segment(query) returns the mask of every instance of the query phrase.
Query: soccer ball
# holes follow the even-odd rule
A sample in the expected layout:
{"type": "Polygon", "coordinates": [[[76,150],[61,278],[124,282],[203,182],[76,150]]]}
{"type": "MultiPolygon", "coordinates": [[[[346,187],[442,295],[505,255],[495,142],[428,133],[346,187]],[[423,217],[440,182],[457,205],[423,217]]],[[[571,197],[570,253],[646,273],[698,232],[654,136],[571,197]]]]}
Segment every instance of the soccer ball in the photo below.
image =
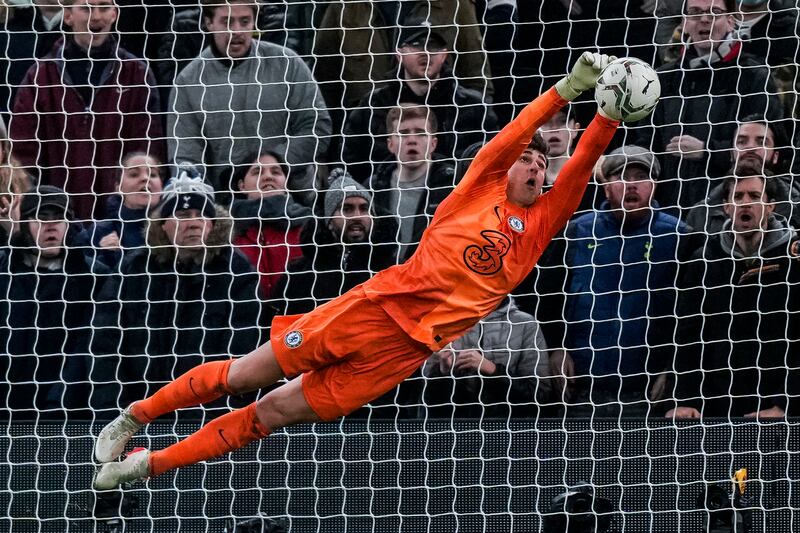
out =
{"type": "Polygon", "coordinates": [[[598,105],[606,115],[616,120],[631,122],[639,120],[647,116],[657,104],[661,91],[660,81],[656,72],[650,65],[638,59],[626,57],[611,61],[600,74],[595,91],[595,98],[598,105]]]}

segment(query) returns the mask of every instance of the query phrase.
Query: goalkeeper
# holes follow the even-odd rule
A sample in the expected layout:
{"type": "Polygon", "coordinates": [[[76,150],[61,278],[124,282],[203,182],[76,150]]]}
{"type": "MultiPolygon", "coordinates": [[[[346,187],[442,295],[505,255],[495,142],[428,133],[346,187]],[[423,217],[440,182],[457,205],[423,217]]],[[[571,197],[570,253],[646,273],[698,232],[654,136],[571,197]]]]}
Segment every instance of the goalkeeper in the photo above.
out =
{"type": "Polygon", "coordinates": [[[273,321],[271,341],[242,358],[211,362],[195,367],[146,399],[134,403],[101,431],[95,446],[96,459],[104,464],[93,481],[96,489],[111,489],[124,482],[149,477],[231,452],[286,426],[304,422],[329,421],[349,413],[385,393],[412,374],[429,356],[460,336],[489,313],[526,277],[553,236],[563,227],[578,206],[592,170],[617,129],[619,123],[597,113],[551,191],[540,196],[547,165],[547,146],[536,130],[570,100],[594,86],[601,71],[613,57],[586,52],[579,59],[571,73],[530,104],[478,153],[463,180],[439,207],[416,252],[407,263],[379,272],[374,278],[305,315],[278,317],[273,321]],[[261,389],[287,376],[294,378],[252,404],[213,420],[187,438],[163,450],[132,453],[122,462],[112,462],[123,453],[126,443],[144,424],[175,410],[208,402],[220,397],[261,389]]]}

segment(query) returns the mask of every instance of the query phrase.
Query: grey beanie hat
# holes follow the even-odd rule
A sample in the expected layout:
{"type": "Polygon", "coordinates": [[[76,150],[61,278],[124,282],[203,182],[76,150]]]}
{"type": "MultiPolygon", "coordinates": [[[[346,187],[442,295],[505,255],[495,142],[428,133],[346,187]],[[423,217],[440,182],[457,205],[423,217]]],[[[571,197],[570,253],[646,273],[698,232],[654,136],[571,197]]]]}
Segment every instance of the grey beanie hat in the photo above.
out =
{"type": "Polygon", "coordinates": [[[609,176],[621,173],[626,166],[638,165],[647,168],[653,178],[658,179],[661,169],[658,161],[650,150],[636,145],[628,145],[616,149],[604,157],[601,167],[603,174],[607,179],[609,176]]]}
{"type": "Polygon", "coordinates": [[[326,218],[332,217],[336,210],[341,208],[343,203],[346,198],[355,196],[364,198],[371,206],[372,200],[372,193],[367,189],[356,181],[346,173],[342,173],[339,177],[335,177],[325,195],[324,206],[324,214],[326,218]]]}

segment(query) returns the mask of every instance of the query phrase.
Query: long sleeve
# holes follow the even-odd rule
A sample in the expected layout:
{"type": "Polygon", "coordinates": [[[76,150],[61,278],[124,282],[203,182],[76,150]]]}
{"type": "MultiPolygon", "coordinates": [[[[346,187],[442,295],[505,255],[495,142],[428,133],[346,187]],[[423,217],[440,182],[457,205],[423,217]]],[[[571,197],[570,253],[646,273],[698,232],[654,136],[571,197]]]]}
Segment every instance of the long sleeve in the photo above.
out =
{"type": "Polygon", "coordinates": [[[170,103],[167,121],[168,141],[168,152],[169,160],[179,164],[199,165],[203,163],[206,142],[203,136],[202,113],[192,108],[190,95],[194,88],[186,78],[179,76],[170,95],[170,103]]]}

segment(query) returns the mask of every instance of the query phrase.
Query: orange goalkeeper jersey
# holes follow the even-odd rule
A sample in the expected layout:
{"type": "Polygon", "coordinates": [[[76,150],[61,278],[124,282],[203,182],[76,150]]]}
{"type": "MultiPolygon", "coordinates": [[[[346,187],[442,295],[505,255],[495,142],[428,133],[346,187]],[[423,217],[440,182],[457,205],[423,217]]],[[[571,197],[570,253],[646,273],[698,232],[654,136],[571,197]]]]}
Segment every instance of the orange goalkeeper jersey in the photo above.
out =
{"type": "Polygon", "coordinates": [[[527,147],[538,128],[566,103],[553,88],[527,106],[523,111],[477,154],[464,178],[447,199],[440,204],[414,255],[405,263],[381,272],[363,285],[367,298],[379,305],[413,338],[435,351],[462,335],[490,312],[527,276],[554,235],[564,226],[579,204],[594,165],[611,140],[618,123],[598,116],[593,120],[550,191],[542,195],[529,208],[522,208],[506,201],[507,171],[527,147]]]}

